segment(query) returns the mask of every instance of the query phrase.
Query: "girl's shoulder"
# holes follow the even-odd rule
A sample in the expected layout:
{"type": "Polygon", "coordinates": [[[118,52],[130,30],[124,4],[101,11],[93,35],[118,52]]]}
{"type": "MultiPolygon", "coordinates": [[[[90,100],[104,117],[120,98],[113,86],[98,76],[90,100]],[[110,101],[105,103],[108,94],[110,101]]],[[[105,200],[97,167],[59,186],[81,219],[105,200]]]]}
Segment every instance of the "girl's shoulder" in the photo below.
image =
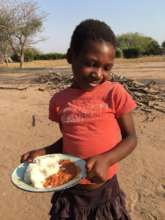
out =
{"type": "Polygon", "coordinates": [[[105,84],[104,87],[108,92],[115,93],[121,93],[126,92],[126,90],[122,84],[118,82],[115,82],[107,81],[103,84],[105,84]]]}
{"type": "Polygon", "coordinates": [[[52,99],[56,99],[56,100],[65,98],[65,97],[70,95],[71,91],[70,93],[70,87],[68,87],[66,88],[61,90],[53,94],[52,99]]]}

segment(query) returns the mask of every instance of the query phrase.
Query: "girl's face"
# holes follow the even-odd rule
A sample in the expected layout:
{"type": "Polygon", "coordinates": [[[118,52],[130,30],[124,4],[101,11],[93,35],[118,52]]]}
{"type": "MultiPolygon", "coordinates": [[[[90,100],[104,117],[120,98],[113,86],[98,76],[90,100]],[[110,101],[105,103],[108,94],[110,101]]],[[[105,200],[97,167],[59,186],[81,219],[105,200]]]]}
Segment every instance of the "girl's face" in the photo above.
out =
{"type": "Polygon", "coordinates": [[[107,80],[109,72],[110,72],[114,63],[115,53],[115,49],[110,43],[102,42],[93,42],[89,41],[81,51],[79,55],[75,55],[72,51],[70,53],[68,61],[72,64],[73,75],[74,73],[73,83],[72,87],[81,89],[85,90],[89,90],[97,86],[103,82],[107,80]]]}

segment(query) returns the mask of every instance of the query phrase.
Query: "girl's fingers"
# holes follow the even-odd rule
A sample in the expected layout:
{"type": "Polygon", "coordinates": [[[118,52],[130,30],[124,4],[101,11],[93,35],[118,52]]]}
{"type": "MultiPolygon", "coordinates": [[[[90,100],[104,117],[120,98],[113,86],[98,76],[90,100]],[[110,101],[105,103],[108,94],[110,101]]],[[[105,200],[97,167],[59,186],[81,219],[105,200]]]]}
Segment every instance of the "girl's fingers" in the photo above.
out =
{"type": "Polygon", "coordinates": [[[92,182],[97,184],[101,184],[104,183],[104,179],[102,177],[98,172],[97,170],[96,163],[93,167],[93,169],[88,173],[88,177],[91,181],[92,182]]]}
{"type": "Polygon", "coordinates": [[[87,175],[89,179],[93,179],[95,177],[95,173],[92,169],[91,171],[89,171],[88,170],[87,175]]]}
{"type": "Polygon", "coordinates": [[[87,159],[86,167],[88,171],[88,172],[92,170],[94,165],[94,161],[89,159],[88,161],[87,159]]]}
{"type": "Polygon", "coordinates": [[[91,180],[94,184],[95,183],[100,184],[104,182],[103,179],[96,175],[92,177],[91,180]]]}
{"type": "Polygon", "coordinates": [[[32,157],[28,157],[27,160],[28,164],[29,163],[33,162],[33,158],[32,157]]]}
{"type": "Polygon", "coordinates": [[[29,155],[29,153],[27,153],[21,156],[21,163],[26,161],[28,159],[29,155]]]}
{"type": "Polygon", "coordinates": [[[26,162],[30,162],[28,163],[33,162],[34,157],[31,152],[29,152],[25,154],[21,157],[21,163],[26,162]]]}
{"type": "Polygon", "coordinates": [[[91,159],[90,158],[87,162],[87,166],[86,164],[87,168],[87,176],[90,181],[95,175],[94,169],[95,165],[95,161],[91,159]]]}
{"type": "Polygon", "coordinates": [[[34,162],[33,161],[37,155],[36,156],[34,152],[31,152],[28,157],[27,160],[28,163],[34,162]]]}

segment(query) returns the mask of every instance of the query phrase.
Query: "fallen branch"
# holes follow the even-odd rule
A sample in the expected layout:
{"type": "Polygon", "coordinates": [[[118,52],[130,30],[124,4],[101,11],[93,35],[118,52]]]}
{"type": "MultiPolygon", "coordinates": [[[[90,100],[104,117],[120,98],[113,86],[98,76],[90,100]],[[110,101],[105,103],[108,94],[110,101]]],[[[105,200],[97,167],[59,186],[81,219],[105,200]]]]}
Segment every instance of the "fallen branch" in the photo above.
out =
{"type": "Polygon", "coordinates": [[[9,90],[19,90],[22,91],[20,90],[25,90],[30,86],[22,87],[14,87],[4,86],[0,86],[0,89],[9,90]]]}

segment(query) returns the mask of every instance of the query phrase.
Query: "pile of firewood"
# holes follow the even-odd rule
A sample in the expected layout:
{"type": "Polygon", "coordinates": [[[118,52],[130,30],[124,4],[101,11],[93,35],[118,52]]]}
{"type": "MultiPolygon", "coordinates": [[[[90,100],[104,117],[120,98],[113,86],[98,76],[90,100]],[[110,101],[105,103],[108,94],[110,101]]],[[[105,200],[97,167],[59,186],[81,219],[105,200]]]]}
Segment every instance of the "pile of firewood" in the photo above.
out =
{"type": "MultiPolygon", "coordinates": [[[[165,113],[165,91],[161,90],[155,81],[151,81],[147,84],[142,83],[134,80],[129,79],[123,76],[115,74],[112,74],[111,79],[113,81],[115,81],[121,83],[132,96],[140,109],[146,112],[152,112],[152,110],[160,111],[161,112],[165,113]]],[[[72,74],[67,72],[63,74],[62,73],[58,73],[52,72],[47,75],[40,78],[38,78],[38,82],[41,83],[46,83],[48,89],[54,89],[59,90],[63,89],[67,87],[71,84],[72,78],[72,74]]]]}
{"type": "Polygon", "coordinates": [[[159,87],[156,82],[152,80],[148,83],[146,84],[133,80],[127,78],[120,75],[112,74],[112,81],[120,82],[132,96],[140,109],[146,112],[152,112],[153,109],[161,112],[165,113],[165,91],[164,91],[161,89],[159,87]]]}
{"type": "Polygon", "coordinates": [[[72,78],[72,74],[67,72],[62,73],[60,72],[50,72],[49,74],[42,76],[39,77],[34,81],[41,84],[45,84],[45,83],[47,84],[47,88],[50,89],[59,89],[59,90],[63,89],[67,87],[71,84],[72,78]]]}

